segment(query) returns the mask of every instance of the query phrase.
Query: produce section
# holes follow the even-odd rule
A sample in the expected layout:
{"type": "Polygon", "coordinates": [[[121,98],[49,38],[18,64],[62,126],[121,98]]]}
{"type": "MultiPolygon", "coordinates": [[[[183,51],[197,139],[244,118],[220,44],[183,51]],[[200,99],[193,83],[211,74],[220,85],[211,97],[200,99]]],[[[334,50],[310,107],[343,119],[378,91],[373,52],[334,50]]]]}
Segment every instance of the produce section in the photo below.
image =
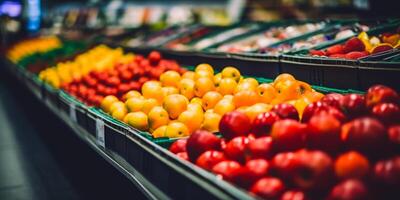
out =
{"type": "Polygon", "coordinates": [[[176,24],[158,30],[150,27],[138,28],[117,38],[109,38],[101,33],[95,36],[77,39],[66,34],[45,34],[16,42],[8,48],[4,58],[8,74],[13,75],[29,89],[39,101],[70,127],[76,135],[116,168],[145,193],[147,197],[155,199],[272,199],[290,200],[301,199],[355,200],[366,199],[397,199],[400,182],[400,69],[400,21],[396,19],[363,21],[364,20],[297,20],[239,23],[227,26],[212,26],[194,23],[176,24]]]}

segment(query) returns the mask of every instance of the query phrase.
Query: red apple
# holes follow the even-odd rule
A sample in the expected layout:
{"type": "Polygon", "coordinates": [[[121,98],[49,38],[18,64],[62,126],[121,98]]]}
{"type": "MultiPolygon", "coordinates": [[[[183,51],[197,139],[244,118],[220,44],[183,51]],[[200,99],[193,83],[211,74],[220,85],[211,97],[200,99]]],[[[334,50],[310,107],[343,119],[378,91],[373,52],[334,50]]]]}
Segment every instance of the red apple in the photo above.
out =
{"type": "Polygon", "coordinates": [[[340,109],[340,99],[344,97],[343,96],[342,94],[335,93],[331,93],[326,95],[321,99],[321,102],[327,105],[334,107],[338,109],[340,109]]]}
{"type": "Polygon", "coordinates": [[[291,119],[285,119],[277,122],[273,125],[271,133],[271,137],[273,138],[274,146],[275,149],[279,151],[291,151],[299,149],[304,147],[305,145],[305,138],[307,130],[307,126],[295,120],[291,119]]]}
{"type": "Polygon", "coordinates": [[[295,153],[293,152],[283,152],[285,153],[280,153],[275,155],[271,161],[271,168],[274,174],[276,174],[280,177],[286,180],[290,180],[290,178],[292,178],[294,171],[296,162],[295,159],[295,153]]]}
{"type": "Polygon", "coordinates": [[[264,136],[266,137],[261,137],[250,141],[247,146],[247,152],[251,158],[263,158],[268,159],[272,158],[272,157],[274,153],[273,146],[273,142],[272,137],[268,136],[264,136]]]}
{"type": "Polygon", "coordinates": [[[198,158],[196,162],[196,165],[206,170],[211,171],[214,166],[220,162],[225,161],[226,159],[223,153],[219,151],[211,150],[210,150],[201,154],[198,158]]]}
{"type": "Polygon", "coordinates": [[[366,113],[365,99],[364,96],[357,94],[350,94],[343,96],[340,101],[340,105],[343,112],[350,118],[354,118],[362,115],[366,113]]]}
{"type": "Polygon", "coordinates": [[[236,184],[242,187],[247,189],[252,185],[258,180],[266,176],[269,172],[270,166],[267,160],[263,159],[253,159],[255,160],[250,160],[246,162],[245,166],[244,166],[239,169],[235,171],[233,181],[236,184]]]}
{"type": "Polygon", "coordinates": [[[280,179],[272,177],[267,177],[259,180],[251,187],[250,192],[264,199],[272,200],[279,199],[285,190],[285,188],[286,188],[284,184],[280,179]]]}
{"type": "Polygon", "coordinates": [[[221,162],[220,162],[217,164],[212,168],[212,172],[222,177],[224,180],[232,182],[235,174],[235,171],[239,170],[241,167],[241,166],[238,162],[234,161],[226,160],[221,162]]]}
{"type": "Polygon", "coordinates": [[[251,127],[251,123],[249,117],[245,114],[241,112],[237,111],[235,111],[224,114],[220,121],[219,126],[219,130],[225,139],[230,140],[235,137],[240,136],[245,136],[250,133],[251,127]]]}
{"type": "Polygon", "coordinates": [[[382,85],[374,85],[368,89],[366,94],[365,97],[366,101],[366,105],[370,108],[380,103],[394,103],[399,104],[399,96],[397,92],[390,88],[386,86],[382,85]]]}
{"type": "Polygon", "coordinates": [[[291,104],[284,103],[282,104],[278,104],[274,106],[271,110],[273,112],[277,113],[278,116],[283,119],[288,119],[299,120],[299,115],[297,109],[291,104]]]}
{"type": "Polygon", "coordinates": [[[342,126],[341,135],[341,139],[346,143],[349,148],[365,152],[374,153],[379,152],[384,146],[387,140],[387,136],[385,128],[382,123],[377,120],[373,118],[367,117],[362,117],[349,122],[342,126]]]}
{"type": "Polygon", "coordinates": [[[323,113],[330,115],[334,117],[342,123],[346,122],[347,120],[346,116],[343,113],[343,112],[336,108],[331,106],[329,106],[324,109],[319,110],[314,114],[318,114],[316,115],[323,113]]]}
{"type": "Polygon", "coordinates": [[[323,112],[313,116],[310,120],[308,124],[308,131],[306,135],[306,141],[309,147],[313,149],[319,149],[324,150],[330,152],[334,152],[339,150],[341,145],[340,134],[341,129],[341,125],[340,121],[333,116],[325,112],[323,112]]]}
{"type": "Polygon", "coordinates": [[[314,190],[325,189],[330,185],[333,180],[334,175],[333,170],[333,162],[329,155],[328,155],[322,151],[314,150],[312,151],[303,149],[295,152],[294,169],[292,178],[292,182],[298,187],[305,190],[314,190]]]}
{"type": "Polygon", "coordinates": [[[369,160],[363,155],[355,151],[350,151],[340,155],[336,160],[335,163],[335,173],[338,178],[345,179],[352,178],[356,178],[360,179],[365,177],[369,171],[370,167],[369,160]]]}
{"type": "Polygon", "coordinates": [[[151,64],[152,65],[154,66],[158,64],[158,62],[162,59],[161,54],[157,51],[153,51],[149,54],[148,58],[151,64]]]}
{"type": "Polygon", "coordinates": [[[189,157],[192,162],[195,162],[200,155],[204,152],[208,150],[219,150],[221,147],[221,139],[214,135],[214,134],[204,130],[197,130],[188,138],[186,146],[186,150],[187,150],[189,157]]]}
{"type": "Polygon", "coordinates": [[[257,117],[253,120],[251,132],[257,137],[260,137],[269,135],[273,124],[281,118],[274,112],[265,112],[267,113],[262,113],[256,116],[257,117]]]}
{"type": "Polygon", "coordinates": [[[308,199],[306,195],[303,191],[297,190],[289,190],[285,192],[280,199],[281,200],[306,200],[308,199]]]}
{"type": "Polygon", "coordinates": [[[311,103],[306,106],[303,112],[302,118],[302,122],[305,123],[307,123],[314,114],[318,111],[326,109],[328,106],[328,105],[320,101],[316,101],[318,102],[311,103]]]}
{"type": "Polygon", "coordinates": [[[372,114],[380,120],[387,125],[391,125],[395,123],[400,123],[400,107],[397,105],[393,103],[382,103],[375,105],[372,109],[372,114]]]}
{"type": "Polygon", "coordinates": [[[246,137],[244,136],[234,137],[231,141],[229,141],[224,149],[224,152],[227,157],[231,159],[239,162],[242,163],[245,161],[245,153],[246,147],[250,140],[246,137]]]}
{"type": "Polygon", "coordinates": [[[173,143],[171,145],[169,149],[169,151],[170,151],[175,154],[181,152],[186,152],[186,149],[187,139],[181,139],[177,140],[173,143]]]}
{"type": "Polygon", "coordinates": [[[331,191],[327,199],[328,200],[364,200],[369,199],[368,189],[367,188],[364,184],[364,183],[356,179],[348,179],[336,185],[331,191]]]}
{"type": "Polygon", "coordinates": [[[388,128],[388,133],[389,139],[391,143],[396,145],[399,146],[400,144],[400,125],[395,125],[388,128]]]}
{"type": "Polygon", "coordinates": [[[386,160],[379,161],[375,164],[374,169],[374,177],[377,182],[382,183],[388,186],[391,186],[400,187],[400,156],[397,156],[386,160]]]}
{"type": "Polygon", "coordinates": [[[189,158],[187,152],[180,152],[176,154],[178,157],[184,160],[189,161],[189,158]]]}

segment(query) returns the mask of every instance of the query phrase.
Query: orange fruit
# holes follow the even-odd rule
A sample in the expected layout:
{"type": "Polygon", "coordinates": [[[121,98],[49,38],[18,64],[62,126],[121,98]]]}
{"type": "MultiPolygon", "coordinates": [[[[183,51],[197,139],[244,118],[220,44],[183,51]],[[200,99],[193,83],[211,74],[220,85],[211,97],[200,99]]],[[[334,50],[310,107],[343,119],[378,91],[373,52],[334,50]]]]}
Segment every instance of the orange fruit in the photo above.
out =
{"type": "Polygon", "coordinates": [[[226,67],[222,70],[221,75],[222,73],[222,78],[233,78],[237,83],[241,79],[241,75],[239,70],[233,67],[227,66],[229,67],[226,67]]]}
{"type": "Polygon", "coordinates": [[[157,100],[160,104],[163,100],[164,96],[162,90],[161,83],[156,81],[147,81],[149,82],[145,82],[142,87],[142,93],[143,97],[148,98],[153,98],[157,100]]]}
{"type": "Polygon", "coordinates": [[[160,106],[155,106],[157,107],[153,107],[148,114],[148,124],[150,129],[155,130],[159,127],[160,127],[169,123],[169,117],[168,113],[164,108],[160,106]]]}
{"type": "Polygon", "coordinates": [[[296,100],[296,102],[294,104],[295,107],[298,112],[300,117],[303,115],[303,112],[305,108],[308,104],[312,103],[311,101],[303,96],[303,97],[300,98],[296,100]]]}
{"type": "Polygon", "coordinates": [[[214,79],[214,77],[213,73],[212,73],[209,71],[204,70],[200,70],[200,71],[195,72],[195,80],[202,78],[208,78],[212,80],[214,79]]]}
{"type": "Polygon", "coordinates": [[[249,83],[255,87],[258,87],[259,83],[258,82],[255,78],[247,78],[240,80],[239,84],[242,83],[249,83]]]}
{"type": "Polygon", "coordinates": [[[300,93],[303,94],[307,92],[311,92],[312,90],[311,86],[309,84],[302,81],[297,81],[297,82],[299,85],[300,89],[300,93]]]}
{"type": "Polygon", "coordinates": [[[127,113],[127,111],[126,107],[119,107],[115,109],[114,109],[111,114],[113,118],[117,119],[122,121],[127,113]]]}
{"type": "Polygon", "coordinates": [[[203,78],[205,77],[201,78],[200,78],[195,81],[194,92],[197,97],[201,97],[206,93],[209,91],[213,91],[215,88],[214,84],[212,80],[208,78],[203,78]]]}
{"type": "Polygon", "coordinates": [[[296,79],[292,75],[287,73],[283,73],[283,74],[278,75],[275,79],[273,83],[274,86],[278,83],[282,81],[290,80],[291,81],[295,81],[296,79]]]}
{"type": "Polygon", "coordinates": [[[163,96],[167,96],[171,94],[179,94],[179,90],[177,88],[170,86],[165,86],[167,87],[162,87],[163,96]]]}
{"type": "Polygon", "coordinates": [[[129,113],[128,117],[127,115],[126,117],[124,121],[125,121],[131,126],[139,130],[144,131],[148,130],[148,118],[146,114],[142,112],[131,112],[133,113],[129,113]]]}
{"type": "Polygon", "coordinates": [[[186,125],[186,126],[189,130],[190,134],[191,133],[200,128],[203,121],[204,115],[202,111],[196,110],[186,110],[179,115],[178,120],[180,122],[181,122],[186,125]]]}
{"type": "Polygon", "coordinates": [[[168,86],[177,87],[178,84],[181,78],[180,74],[178,72],[171,70],[164,72],[160,77],[160,81],[163,87],[168,86]]]}
{"type": "Polygon", "coordinates": [[[208,91],[202,98],[202,106],[204,110],[206,110],[214,108],[215,104],[216,104],[224,97],[221,94],[215,91],[208,91]]]}
{"type": "Polygon", "coordinates": [[[234,93],[237,93],[241,91],[255,91],[257,90],[257,86],[256,86],[253,84],[249,82],[241,82],[243,83],[239,83],[235,89],[234,93]]]}
{"type": "Polygon", "coordinates": [[[223,78],[225,79],[221,79],[217,88],[217,91],[223,95],[233,94],[237,86],[237,84],[235,80],[231,78],[223,78]]]}
{"type": "Polygon", "coordinates": [[[118,98],[112,95],[107,95],[109,96],[104,97],[102,101],[101,100],[101,105],[99,106],[103,109],[102,110],[108,113],[110,110],[111,105],[115,102],[119,101],[118,98]]]}
{"type": "Polygon", "coordinates": [[[208,71],[212,74],[214,74],[214,71],[212,66],[208,64],[204,63],[197,65],[195,69],[195,72],[206,70],[204,71],[208,71]]]}
{"type": "Polygon", "coordinates": [[[145,99],[141,97],[131,97],[133,98],[129,98],[125,103],[126,106],[129,112],[134,112],[141,111],[146,100],[147,99],[145,99]]]}
{"type": "Polygon", "coordinates": [[[201,105],[202,104],[196,103],[189,103],[187,107],[187,110],[193,110],[198,112],[202,112],[204,111],[201,105]]]}
{"type": "Polygon", "coordinates": [[[165,135],[165,134],[167,127],[167,125],[162,125],[164,126],[161,126],[156,129],[152,132],[152,136],[155,138],[167,137],[165,135]]]}
{"type": "Polygon", "coordinates": [[[301,90],[299,85],[297,81],[289,80],[286,80],[278,82],[275,84],[275,88],[277,92],[277,94],[276,99],[282,102],[299,98],[301,95],[301,90]]]}
{"type": "Polygon", "coordinates": [[[259,101],[259,97],[256,92],[248,90],[246,91],[241,91],[235,94],[233,98],[233,102],[235,106],[235,107],[250,106],[258,102],[259,101]]]}
{"type": "Polygon", "coordinates": [[[275,98],[277,94],[276,90],[271,84],[263,83],[264,84],[260,84],[257,88],[257,92],[260,97],[260,101],[264,103],[271,103],[271,101],[275,98]]]}
{"type": "Polygon", "coordinates": [[[189,136],[190,135],[189,130],[186,126],[186,125],[181,122],[170,122],[165,131],[165,136],[169,138],[173,138],[189,136]]]}
{"type": "Polygon", "coordinates": [[[140,97],[143,95],[139,94],[141,93],[135,90],[130,90],[132,91],[129,91],[123,95],[123,100],[126,100],[133,97],[140,97]]]}
{"type": "Polygon", "coordinates": [[[109,110],[111,114],[112,113],[113,113],[114,110],[123,108],[127,109],[126,108],[124,103],[120,101],[115,101],[117,102],[112,103],[109,110]]]}
{"type": "Polygon", "coordinates": [[[243,113],[246,114],[246,112],[249,106],[243,106],[238,108],[235,110],[243,113]]]}
{"type": "Polygon", "coordinates": [[[148,98],[150,99],[145,99],[141,110],[143,112],[146,114],[148,114],[150,111],[151,110],[155,107],[159,105],[158,101],[156,99],[148,98]]]}
{"type": "Polygon", "coordinates": [[[190,79],[184,78],[185,79],[181,79],[179,83],[179,93],[183,95],[187,98],[190,99],[194,97],[194,89],[195,83],[194,81],[190,79]]]}
{"type": "Polygon", "coordinates": [[[233,99],[224,98],[218,102],[214,107],[213,109],[215,113],[219,114],[219,115],[223,116],[225,113],[230,112],[235,110],[235,106],[233,102],[233,99]]]}
{"type": "Polygon", "coordinates": [[[202,99],[198,97],[195,97],[191,99],[190,102],[191,103],[195,103],[201,106],[202,108],[202,99]]]}
{"type": "Polygon", "coordinates": [[[324,94],[318,92],[312,91],[307,91],[304,95],[303,93],[303,97],[308,99],[311,103],[314,102],[318,101],[324,97],[324,94]]]}
{"type": "Polygon", "coordinates": [[[217,73],[219,74],[214,75],[213,79],[215,87],[218,87],[222,79],[222,77],[221,73],[217,73]]]}
{"type": "Polygon", "coordinates": [[[257,103],[249,107],[245,110],[245,114],[249,117],[251,121],[253,121],[255,117],[259,114],[264,113],[270,111],[270,110],[272,107],[271,105],[263,103],[257,103]]]}
{"type": "Polygon", "coordinates": [[[202,124],[201,128],[210,132],[218,132],[219,123],[221,119],[221,115],[218,114],[213,112],[208,112],[204,113],[204,120],[202,124]]]}
{"type": "Polygon", "coordinates": [[[188,79],[195,80],[195,72],[191,71],[188,71],[184,73],[181,78],[184,79],[188,79]]]}
{"type": "Polygon", "coordinates": [[[227,95],[225,95],[224,94],[223,99],[233,100],[233,95],[229,95],[231,94],[227,95]]]}
{"type": "Polygon", "coordinates": [[[164,98],[163,106],[166,111],[167,111],[170,118],[173,119],[177,119],[181,113],[185,111],[187,109],[188,101],[186,97],[182,95],[178,94],[173,94],[164,98]]]}

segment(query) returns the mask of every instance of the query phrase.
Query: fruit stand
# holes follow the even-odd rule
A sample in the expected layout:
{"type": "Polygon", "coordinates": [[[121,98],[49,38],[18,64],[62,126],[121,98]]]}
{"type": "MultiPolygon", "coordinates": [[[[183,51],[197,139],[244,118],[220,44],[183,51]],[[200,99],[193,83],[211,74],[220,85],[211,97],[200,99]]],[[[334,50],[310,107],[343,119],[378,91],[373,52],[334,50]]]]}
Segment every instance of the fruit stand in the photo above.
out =
{"type": "Polygon", "coordinates": [[[216,30],[187,42],[200,28],[186,27],[177,31],[175,37],[168,38],[156,32],[148,43],[135,48],[116,42],[82,42],[53,37],[34,38],[21,42],[9,49],[5,59],[7,72],[18,79],[41,102],[72,129],[74,133],[97,153],[121,172],[150,199],[368,199],[388,199],[399,195],[396,190],[400,183],[400,127],[399,66],[400,24],[398,20],[368,22],[358,21],[337,22],[329,21],[297,21],[266,23],[228,38],[218,39],[218,36],[246,25],[241,24],[216,30]],[[196,44],[206,40],[218,41],[204,49],[196,48],[196,44]]]}

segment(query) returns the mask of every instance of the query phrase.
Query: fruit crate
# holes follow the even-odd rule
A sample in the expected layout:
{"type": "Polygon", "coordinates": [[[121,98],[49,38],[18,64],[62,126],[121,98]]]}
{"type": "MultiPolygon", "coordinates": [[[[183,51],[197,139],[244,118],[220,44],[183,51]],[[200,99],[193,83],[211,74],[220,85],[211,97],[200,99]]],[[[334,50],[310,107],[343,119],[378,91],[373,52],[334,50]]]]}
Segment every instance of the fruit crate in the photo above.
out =
{"type": "Polygon", "coordinates": [[[359,77],[360,85],[361,89],[366,89],[372,85],[377,84],[383,84],[391,87],[399,91],[400,89],[400,78],[399,80],[400,74],[400,50],[394,49],[393,51],[387,52],[374,56],[370,56],[369,58],[361,59],[359,67],[359,77]]]}
{"type": "Polygon", "coordinates": [[[42,99],[45,103],[46,104],[51,106],[55,108],[59,108],[59,90],[44,82],[43,81],[42,88],[42,99]]]}
{"type": "Polygon", "coordinates": [[[39,79],[37,75],[33,74],[28,71],[25,71],[25,82],[27,86],[33,93],[37,98],[41,99],[42,97],[43,82],[39,79]]]}
{"type": "Polygon", "coordinates": [[[74,98],[74,97],[65,92],[61,90],[58,94],[59,94],[59,110],[69,117],[72,121],[76,123],[80,126],[84,128],[87,126],[87,117],[86,113],[88,109],[88,106],[87,106],[74,98]]]}
{"type": "MultiPolygon", "coordinates": [[[[334,88],[342,88],[363,89],[360,87],[359,66],[359,60],[354,60],[340,59],[321,57],[313,57],[308,55],[308,49],[299,51],[283,54],[280,60],[280,68],[282,73],[290,73],[301,80],[303,80],[314,85],[324,86],[334,88]]],[[[390,30],[392,30],[398,27],[399,23],[396,22],[377,27],[367,32],[370,35],[375,35],[390,30]]],[[[351,37],[337,40],[318,46],[312,49],[319,50],[324,49],[333,45],[343,43],[351,37]]]]}

